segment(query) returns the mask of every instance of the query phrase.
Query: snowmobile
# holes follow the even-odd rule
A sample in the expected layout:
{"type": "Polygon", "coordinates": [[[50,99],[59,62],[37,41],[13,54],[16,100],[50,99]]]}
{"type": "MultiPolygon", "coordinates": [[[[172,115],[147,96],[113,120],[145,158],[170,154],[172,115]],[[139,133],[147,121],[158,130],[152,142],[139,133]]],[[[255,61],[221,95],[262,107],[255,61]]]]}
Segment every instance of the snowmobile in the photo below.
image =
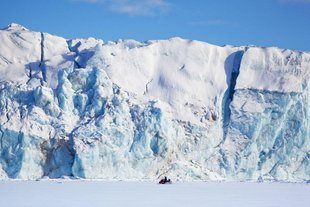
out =
{"type": "Polygon", "coordinates": [[[166,176],[158,182],[160,183],[158,184],[172,184],[172,182],[169,178],[168,180],[166,176]]]}

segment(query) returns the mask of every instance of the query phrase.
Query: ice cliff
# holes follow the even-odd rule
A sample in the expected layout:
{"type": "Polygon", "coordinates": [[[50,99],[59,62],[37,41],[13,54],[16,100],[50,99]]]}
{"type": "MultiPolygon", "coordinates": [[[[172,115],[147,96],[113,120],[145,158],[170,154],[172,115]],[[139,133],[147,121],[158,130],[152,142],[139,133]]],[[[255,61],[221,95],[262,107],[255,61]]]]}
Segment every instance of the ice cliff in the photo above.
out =
{"type": "Polygon", "coordinates": [[[0,31],[0,179],[39,179],[43,177],[56,178],[67,176],[94,179],[153,180],[165,174],[173,179],[188,180],[268,180],[300,182],[310,180],[310,53],[275,48],[216,46],[203,42],[174,38],[167,40],[140,42],[132,40],[121,40],[114,42],[105,42],[93,38],[68,40],[42,32],[33,32],[17,24],[12,24],[0,31]]]}

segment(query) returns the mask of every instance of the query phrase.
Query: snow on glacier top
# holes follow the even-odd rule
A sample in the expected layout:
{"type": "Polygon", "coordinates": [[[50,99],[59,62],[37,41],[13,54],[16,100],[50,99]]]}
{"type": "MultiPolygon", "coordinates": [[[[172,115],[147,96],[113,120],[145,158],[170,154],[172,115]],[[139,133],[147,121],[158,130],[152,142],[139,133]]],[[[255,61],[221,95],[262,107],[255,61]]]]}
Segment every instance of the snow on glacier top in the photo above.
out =
{"type": "Polygon", "coordinates": [[[59,70],[72,67],[75,63],[80,67],[95,67],[104,69],[112,81],[126,91],[145,97],[150,100],[155,100],[165,102],[171,106],[173,115],[176,119],[199,123],[204,111],[212,111],[220,106],[225,92],[230,86],[232,70],[237,70],[235,61],[237,52],[244,52],[240,65],[240,74],[235,88],[250,88],[283,92],[300,92],[308,83],[310,71],[310,54],[275,48],[216,46],[204,42],[173,38],[166,40],[159,40],[143,42],[132,40],[120,40],[116,42],[105,42],[93,38],[69,40],[42,32],[32,32],[20,25],[12,23],[4,30],[0,30],[0,73],[1,79],[35,87],[39,84],[33,77],[46,81],[45,85],[49,86],[54,89],[57,87],[57,74],[59,70]],[[46,74],[40,75],[40,67],[44,63],[46,74]]]}
{"type": "Polygon", "coordinates": [[[214,46],[203,42],[186,40],[179,38],[173,38],[168,40],[150,41],[146,44],[139,43],[131,41],[122,41],[116,44],[111,44],[99,45],[96,50],[95,54],[87,64],[94,67],[97,66],[104,68],[111,80],[122,88],[133,93],[146,96],[152,99],[158,99],[167,103],[174,109],[174,114],[177,119],[196,122],[197,118],[191,110],[200,110],[197,108],[207,105],[214,108],[218,103],[217,96],[224,93],[228,86],[230,81],[230,73],[232,61],[229,57],[240,48],[229,48],[214,46]],[[191,109],[190,105],[196,105],[197,109],[191,109]],[[184,106],[188,106],[184,111],[184,106]]]}
{"type": "Polygon", "coordinates": [[[248,49],[244,55],[241,63],[240,72],[236,89],[249,88],[282,92],[302,92],[307,87],[310,77],[310,53],[306,52],[299,52],[271,47],[272,48],[263,48],[253,47],[248,49]]]}
{"type": "Polygon", "coordinates": [[[27,28],[19,24],[15,23],[12,23],[10,24],[6,27],[1,30],[13,30],[17,31],[18,30],[29,31],[27,28]]]}

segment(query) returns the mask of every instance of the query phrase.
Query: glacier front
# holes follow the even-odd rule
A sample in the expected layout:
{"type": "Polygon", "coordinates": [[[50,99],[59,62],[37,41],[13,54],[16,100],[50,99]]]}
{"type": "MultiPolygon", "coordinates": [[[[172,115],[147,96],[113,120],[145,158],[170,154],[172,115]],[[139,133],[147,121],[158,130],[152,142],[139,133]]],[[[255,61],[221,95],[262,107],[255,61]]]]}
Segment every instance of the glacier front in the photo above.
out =
{"type": "Polygon", "coordinates": [[[259,181],[270,180],[296,182],[310,181],[310,91],[309,87],[310,69],[310,53],[276,48],[217,46],[203,42],[178,38],[140,42],[133,40],[119,40],[115,42],[105,42],[94,38],[69,40],[42,32],[31,31],[20,25],[13,23],[0,31],[0,179],[30,179],[71,177],[93,179],[120,180],[155,180],[164,175],[176,180],[241,180],[259,181]]]}

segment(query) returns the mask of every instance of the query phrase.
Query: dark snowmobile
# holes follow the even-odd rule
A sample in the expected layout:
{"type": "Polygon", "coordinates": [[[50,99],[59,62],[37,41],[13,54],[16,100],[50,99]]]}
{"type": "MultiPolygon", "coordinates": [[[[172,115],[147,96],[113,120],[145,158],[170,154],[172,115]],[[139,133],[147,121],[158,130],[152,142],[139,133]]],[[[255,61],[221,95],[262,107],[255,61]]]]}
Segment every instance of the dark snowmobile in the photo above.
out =
{"type": "Polygon", "coordinates": [[[172,184],[171,180],[169,178],[168,180],[166,176],[158,182],[160,183],[158,184],[172,184]]]}

